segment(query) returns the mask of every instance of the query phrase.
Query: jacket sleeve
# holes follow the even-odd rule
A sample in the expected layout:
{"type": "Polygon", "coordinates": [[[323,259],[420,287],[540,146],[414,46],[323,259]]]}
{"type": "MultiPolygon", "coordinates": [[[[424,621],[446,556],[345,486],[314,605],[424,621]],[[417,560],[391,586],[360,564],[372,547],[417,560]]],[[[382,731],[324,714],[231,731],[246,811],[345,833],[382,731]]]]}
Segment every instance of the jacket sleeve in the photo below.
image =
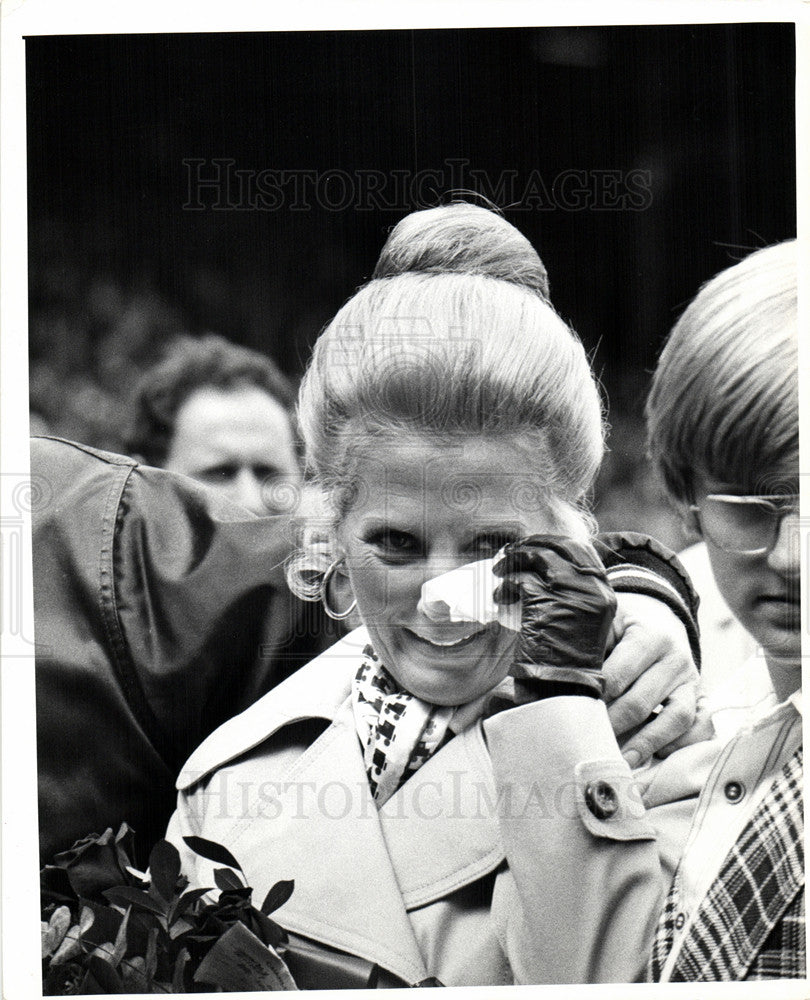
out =
{"type": "Polygon", "coordinates": [[[606,568],[609,581],[617,593],[626,592],[646,594],[664,602],[685,626],[695,664],[699,670],[701,663],[700,639],[697,618],[699,598],[684,567],[675,554],[653,538],[639,533],[602,533],[596,540],[597,551],[606,568]]]}
{"type": "Polygon", "coordinates": [[[295,632],[295,607],[284,578],[284,561],[291,549],[290,524],[285,518],[257,518],[214,497],[191,481],[140,465],[132,470],[122,492],[115,528],[111,565],[112,589],[102,608],[120,675],[128,680],[132,702],[139,707],[147,724],[154,720],[155,741],[176,770],[208,733],[252,703],[289,673],[283,657],[285,643],[295,632]]]}
{"type": "Polygon", "coordinates": [[[191,480],[135,464],[132,460],[57,439],[34,439],[31,446],[32,476],[39,497],[32,513],[35,611],[40,843],[44,860],[88,833],[127,822],[137,831],[143,850],[163,833],[175,799],[174,777],[189,753],[210,732],[288,673],[284,654],[296,621],[282,571],[290,534],[285,519],[258,518],[221,502],[191,480]]]}
{"type": "Polygon", "coordinates": [[[493,896],[493,916],[517,984],[632,982],[643,978],[652,937],[661,904],[662,882],[654,831],[645,819],[639,790],[619,751],[602,702],[582,697],[556,697],[501,712],[484,723],[499,797],[505,805],[498,815],[508,867],[498,875],[493,896]]]}

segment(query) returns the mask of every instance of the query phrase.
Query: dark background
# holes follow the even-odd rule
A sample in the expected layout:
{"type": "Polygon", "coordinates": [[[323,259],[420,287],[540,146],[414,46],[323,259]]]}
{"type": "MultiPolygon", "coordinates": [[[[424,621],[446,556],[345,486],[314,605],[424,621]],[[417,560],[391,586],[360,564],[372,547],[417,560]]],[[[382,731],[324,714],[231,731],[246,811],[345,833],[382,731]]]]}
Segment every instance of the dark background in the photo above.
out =
{"type": "Polygon", "coordinates": [[[215,330],[272,355],[286,372],[297,378],[319,329],[371,270],[387,232],[408,210],[437,204],[453,185],[490,195],[537,247],[549,270],[553,302],[584,338],[609,397],[613,449],[597,490],[597,507],[603,526],[646,528],[674,544],[678,536],[645,470],[641,411],[649,373],[668,328],[703,281],[751,249],[795,235],[794,25],[736,25],[41,37],[27,40],[31,392],[33,409],[52,431],[105,447],[119,447],[126,400],[134,379],[172,332],[215,330]],[[215,158],[231,160],[233,171],[310,171],[263,200],[232,177],[228,191],[188,190],[192,169],[212,178],[215,158]],[[376,196],[362,190],[370,171],[383,186],[376,196]]]}

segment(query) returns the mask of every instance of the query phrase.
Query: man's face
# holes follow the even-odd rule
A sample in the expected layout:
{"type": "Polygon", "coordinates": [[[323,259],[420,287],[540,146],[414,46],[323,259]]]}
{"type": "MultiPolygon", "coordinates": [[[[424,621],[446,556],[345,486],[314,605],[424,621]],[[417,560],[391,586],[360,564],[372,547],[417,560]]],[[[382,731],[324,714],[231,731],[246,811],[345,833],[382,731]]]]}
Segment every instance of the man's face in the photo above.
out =
{"type": "Polygon", "coordinates": [[[291,511],[301,477],[290,420],[283,407],[266,392],[258,387],[245,386],[229,390],[202,388],[192,393],[178,411],[172,440],[164,467],[168,470],[184,474],[206,484],[220,494],[256,513],[271,514],[291,511]]]}
{"type": "MultiPolygon", "coordinates": [[[[732,612],[762,647],[769,662],[795,663],[798,670],[801,654],[799,587],[800,555],[796,513],[786,513],[778,522],[778,531],[775,525],[766,551],[753,553],[729,551],[720,544],[722,531],[729,526],[719,524],[712,537],[708,522],[703,533],[716,582],[722,595],[732,612]]],[[[697,478],[697,505],[705,504],[706,494],[741,495],[746,492],[732,484],[719,482],[704,475],[697,478]]]]}

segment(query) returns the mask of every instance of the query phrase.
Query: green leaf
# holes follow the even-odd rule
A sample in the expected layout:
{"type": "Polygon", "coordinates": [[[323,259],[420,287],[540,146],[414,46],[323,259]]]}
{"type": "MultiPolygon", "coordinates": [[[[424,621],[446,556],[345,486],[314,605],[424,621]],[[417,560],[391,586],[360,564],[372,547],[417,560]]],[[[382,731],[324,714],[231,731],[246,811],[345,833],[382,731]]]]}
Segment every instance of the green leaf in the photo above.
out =
{"type": "Polygon", "coordinates": [[[155,914],[159,916],[166,916],[166,906],[161,904],[144,891],[132,887],[120,886],[105,891],[103,895],[112,902],[125,906],[133,906],[137,909],[155,914]]]}
{"type": "Polygon", "coordinates": [[[175,962],[174,971],[172,979],[172,993],[182,993],[186,992],[184,985],[184,976],[185,968],[190,959],[190,955],[188,949],[184,947],[180,952],[175,962]]]}
{"type": "Polygon", "coordinates": [[[152,885],[164,900],[171,901],[175,895],[181,866],[179,853],[174,845],[165,840],[160,840],[154,845],[149,858],[149,869],[152,885]]]}
{"type": "Polygon", "coordinates": [[[132,911],[132,907],[128,907],[123,919],[114,943],[114,949],[112,957],[112,963],[115,968],[119,965],[126,951],[127,945],[127,929],[132,911]]]}
{"type": "Polygon", "coordinates": [[[195,924],[183,917],[180,917],[173,922],[169,932],[170,939],[174,940],[189,932],[194,930],[195,924]]]}
{"type": "Polygon", "coordinates": [[[229,890],[242,890],[244,887],[242,881],[229,868],[222,868],[214,870],[214,878],[217,886],[221,891],[226,892],[229,890]]]}
{"type": "Polygon", "coordinates": [[[113,941],[117,935],[118,929],[123,918],[123,914],[109,905],[94,902],[83,898],[80,902],[81,908],[80,925],[83,944],[92,946],[100,944],[106,941],[113,941]]]}
{"type": "Polygon", "coordinates": [[[285,930],[278,924],[270,918],[259,912],[261,919],[261,929],[263,940],[274,948],[278,949],[288,942],[288,936],[285,930]]]}
{"type": "Polygon", "coordinates": [[[294,889],[294,880],[283,880],[276,883],[269,891],[261,907],[261,912],[266,915],[271,913],[280,907],[290,899],[294,889]]]}
{"type": "Polygon", "coordinates": [[[95,956],[103,958],[112,964],[112,959],[114,952],[114,946],[112,942],[106,942],[95,947],[92,952],[88,953],[92,956],[95,956]]]}
{"type": "Polygon", "coordinates": [[[42,957],[47,957],[58,950],[71,926],[72,920],[70,909],[66,906],[61,906],[54,910],[50,917],[49,922],[43,926],[42,939],[42,957]]]}
{"type": "Polygon", "coordinates": [[[176,905],[174,913],[174,920],[186,913],[197,900],[201,898],[207,893],[213,891],[213,887],[199,888],[187,891],[181,896],[176,905]]]}
{"type": "Polygon", "coordinates": [[[73,925],[68,931],[65,937],[58,948],[51,957],[51,964],[56,965],[63,964],[75,958],[81,954],[82,948],[82,939],[79,925],[73,925]]]}
{"type": "MultiPolygon", "coordinates": [[[[118,994],[123,992],[123,983],[116,971],[110,963],[97,955],[91,955],[88,960],[88,974],[101,989],[89,991],[93,993],[110,994],[118,994]]],[[[86,983],[87,987],[93,983],[86,983]]]]}
{"type": "Polygon", "coordinates": [[[141,956],[135,956],[131,958],[122,960],[119,970],[125,987],[128,993],[150,993],[144,971],[145,967],[145,959],[141,956]]]}
{"type": "Polygon", "coordinates": [[[95,922],[95,915],[93,910],[87,905],[83,905],[80,912],[79,925],[80,932],[83,936],[88,932],[95,922]]]}
{"type": "Polygon", "coordinates": [[[145,975],[148,984],[152,984],[157,966],[157,943],[158,929],[153,927],[149,934],[145,956],[145,975]]]}
{"type": "Polygon", "coordinates": [[[243,893],[246,887],[243,881],[229,868],[214,868],[214,880],[221,891],[226,893],[230,890],[235,890],[241,894],[243,893]]]}
{"type": "Polygon", "coordinates": [[[183,837],[184,841],[191,850],[205,858],[218,864],[226,865],[241,872],[242,868],[226,848],[219,844],[201,837],[193,836],[183,837]]]}
{"type": "Polygon", "coordinates": [[[250,916],[250,921],[245,921],[252,931],[266,944],[275,948],[282,943],[283,939],[279,933],[280,929],[277,924],[259,910],[251,909],[250,916]]]}
{"type": "Polygon", "coordinates": [[[115,836],[114,844],[119,865],[123,871],[132,866],[132,859],[134,856],[134,831],[130,828],[126,822],[122,822],[115,836]]]}

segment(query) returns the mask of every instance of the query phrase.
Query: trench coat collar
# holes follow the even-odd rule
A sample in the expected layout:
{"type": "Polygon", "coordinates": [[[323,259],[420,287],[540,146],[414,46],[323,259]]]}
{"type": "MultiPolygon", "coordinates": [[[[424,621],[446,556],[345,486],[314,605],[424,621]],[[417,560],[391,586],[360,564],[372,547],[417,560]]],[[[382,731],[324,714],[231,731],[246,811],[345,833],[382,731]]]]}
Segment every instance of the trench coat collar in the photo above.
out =
{"type": "Polygon", "coordinates": [[[279,797],[282,815],[297,817],[284,823],[282,834],[272,843],[273,871],[300,872],[295,891],[278,918],[290,930],[377,963],[410,982],[417,982],[436,972],[425,968],[407,911],[443,897],[497,867],[503,859],[496,819],[478,801],[481,786],[494,798],[494,783],[487,777],[485,753],[478,728],[456,737],[433,757],[378,811],[370,796],[361,748],[355,730],[351,702],[347,698],[330,727],[306,750],[287,779],[291,787],[279,797]]]}
{"type": "MultiPolygon", "coordinates": [[[[367,637],[358,630],[304,668],[262,701],[277,701],[270,710],[259,703],[209,739],[189,761],[177,784],[188,787],[205,774],[254,748],[259,748],[242,766],[265,778],[268,760],[258,745],[288,722],[311,717],[331,719],[332,725],[305,751],[285,776],[278,811],[285,819],[265,847],[274,872],[288,872],[296,877],[296,891],[278,914],[280,922],[291,931],[375,962],[413,983],[433,974],[425,969],[407,912],[443,897],[497,868],[504,858],[498,826],[496,790],[479,723],[455,737],[417,771],[379,811],[371,799],[349,696],[350,679],[367,637]]],[[[260,819],[239,830],[238,853],[264,841],[268,824],[260,819]]],[[[269,887],[255,886],[260,895],[269,887]]]]}
{"type": "Polygon", "coordinates": [[[228,721],[208,737],[191,755],[180,772],[176,784],[178,790],[185,791],[217,769],[258,747],[286,725],[306,719],[323,719],[331,722],[350,693],[352,676],[369,638],[364,627],[353,631],[303,667],[239,715],[228,721]]]}

